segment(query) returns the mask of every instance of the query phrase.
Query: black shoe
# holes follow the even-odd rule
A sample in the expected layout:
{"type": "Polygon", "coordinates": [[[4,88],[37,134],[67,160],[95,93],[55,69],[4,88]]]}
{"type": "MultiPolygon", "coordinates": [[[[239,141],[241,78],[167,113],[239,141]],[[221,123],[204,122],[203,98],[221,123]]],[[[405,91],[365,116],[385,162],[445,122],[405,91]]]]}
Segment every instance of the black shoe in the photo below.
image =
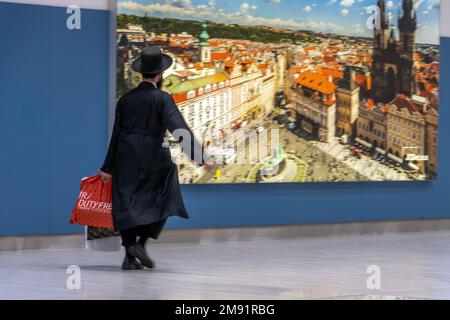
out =
{"type": "Polygon", "coordinates": [[[153,262],[147,254],[147,253],[145,249],[141,244],[137,243],[137,244],[127,247],[127,252],[132,256],[139,260],[145,267],[150,268],[154,268],[154,264],[153,262]]]}
{"type": "Polygon", "coordinates": [[[122,270],[140,270],[144,268],[144,266],[138,261],[133,257],[131,257],[125,256],[124,260],[122,264],[122,270]]]}

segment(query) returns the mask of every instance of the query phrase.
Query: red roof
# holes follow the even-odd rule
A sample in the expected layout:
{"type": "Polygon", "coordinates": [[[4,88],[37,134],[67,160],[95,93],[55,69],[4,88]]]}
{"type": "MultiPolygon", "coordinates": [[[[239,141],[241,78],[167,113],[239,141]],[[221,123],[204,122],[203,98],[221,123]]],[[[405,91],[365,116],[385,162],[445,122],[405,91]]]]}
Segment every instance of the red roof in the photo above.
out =
{"type": "Polygon", "coordinates": [[[321,66],[317,67],[317,71],[323,75],[329,77],[327,76],[332,76],[333,79],[338,79],[343,77],[343,72],[333,68],[325,67],[319,67],[321,66]]]}
{"type": "Polygon", "coordinates": [[[296,80],[297,83],[301,85],[322,93],[327,95],[335,93],[336,85],[332,82],[330,82],[327,76],[309,71],[304,71],[306,72],[301,73],[296,80]]]}
{"type": "Polygon", "coordinates": [[[190,70],[178,70],[180,71],[176,71],[175,73],[182,77],[185,77],[190,76],[194,74],[195,73],[190,70]]]}
{"type": "Polygon", "coordinates": [[[267,64],[265,63],[260,63],[258,66],[259,69],[263,70],[267,68],[267,64]]]}
{"type": "Polygon", "coordinates": [[[362,75],[360,74],[356,74],[355,76],[355,80],[358,85],[361,86],[365,87],[367,90],[371,90],[372,83],[371,78],[371,76],[362,75]]]}
{"type": "Polygon", "coordinates": [[[420,105],[413,102],[408,98],[404,95],[398,95],[394,101],[390,104],[397,106],[397,108],[402,109],[406,109],[411,112],[409,113],[418,112],[422,114],[424,113],[424,107],[420,105]]]}
{"type": "Polygon", "coordinates": [[[234,62],[230,61],[226,61],[224,64],[225,67],[229,68],[233,68],[234,66],[234,62]]]}
{"type": "Polygon", "coordinates": [[[368,99],[366,103],[367,108],[371,110],[373,110],[374,109],[376,105],[372,99],[368,99]]]}
{"type": "Polygon", "coordinates": [[[303,67],[301,66],[296,66],[292,68],[288,71],[288,72],[292,74],[297,73],[301,73],[303,71],[303,67]]]}
{"type": "Polygon", "coordinates": [[[232,59],[232,54],[229,52],[212,52],[211,55],[211,60],[216,61],[223,61],[227,60],[232,59]]]}

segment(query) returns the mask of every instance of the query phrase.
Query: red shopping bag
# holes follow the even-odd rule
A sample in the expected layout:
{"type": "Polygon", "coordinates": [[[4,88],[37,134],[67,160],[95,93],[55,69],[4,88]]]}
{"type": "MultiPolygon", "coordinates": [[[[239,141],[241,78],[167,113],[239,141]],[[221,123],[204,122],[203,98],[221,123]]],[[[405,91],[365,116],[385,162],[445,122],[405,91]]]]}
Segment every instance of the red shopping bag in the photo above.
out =
{"type": "Polygon", "coordinates": [[[86,226],[112,229],[114,230],[112,215],[112,205],[111,182],[104,183],[100,175],[93,176],[83,179],[80,184],[80,193],[77,200],[70,219],[70,224],[78,224],[86,226]]]}

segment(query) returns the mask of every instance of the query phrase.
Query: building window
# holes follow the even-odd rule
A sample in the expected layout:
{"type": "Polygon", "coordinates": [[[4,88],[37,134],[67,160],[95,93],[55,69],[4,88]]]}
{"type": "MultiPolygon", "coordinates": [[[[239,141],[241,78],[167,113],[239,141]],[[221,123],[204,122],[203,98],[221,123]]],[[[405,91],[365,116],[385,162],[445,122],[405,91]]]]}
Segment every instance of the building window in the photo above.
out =
{"type": "Polygon", "coordinates": [[[196,91],[192,90],[188,92],[187,97],[189,99],[191,99],[195,97],[195,92],[196,91]]]}
{"type": "Polygon", "coordinates": [[[198,89],[198,93],[199,95],[203,95],[204,94],[204,90],[205,89],[202,88],[198,89]]]}

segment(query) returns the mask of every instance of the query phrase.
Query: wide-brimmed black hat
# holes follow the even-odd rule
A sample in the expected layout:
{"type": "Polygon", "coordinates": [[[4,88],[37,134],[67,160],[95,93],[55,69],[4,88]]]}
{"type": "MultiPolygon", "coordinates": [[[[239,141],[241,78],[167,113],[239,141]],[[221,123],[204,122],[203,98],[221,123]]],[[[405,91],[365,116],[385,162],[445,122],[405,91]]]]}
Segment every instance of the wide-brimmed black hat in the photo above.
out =
{"type": "Polygon", "coordinates": [[[139,73],[152,74],[157,74],[164,71],[170,67],[173,63],[173,59],[169,56],[161,52],[160,48],[151,46],[145,48],[137,59],[133,61],[132,65],[132,69],[139,73]]]}

